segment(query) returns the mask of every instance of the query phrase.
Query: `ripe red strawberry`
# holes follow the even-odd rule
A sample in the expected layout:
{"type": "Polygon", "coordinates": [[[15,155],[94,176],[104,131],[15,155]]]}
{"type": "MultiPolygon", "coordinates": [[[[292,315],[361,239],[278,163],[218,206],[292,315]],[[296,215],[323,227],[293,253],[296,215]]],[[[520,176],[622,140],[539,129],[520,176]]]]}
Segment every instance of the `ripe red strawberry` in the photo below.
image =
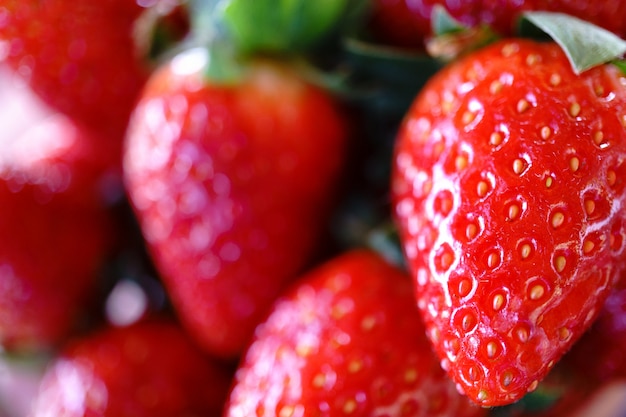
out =
{"type": "Polygon", "coordinates": [[[119,162],[119,149],[112,149],[108,157],[108,142],[96,138],[60,114],[38,122],[18,137],[3,142],[0,153],[0,344],[7,349],[38,349],[59,342],[80,319],[79,312],[96,286],[99,268],[110,248],[112,219],[106,201],[110,192],[122,194],[119,162]]]}
{"type": "Polygon", "coordinates": [[[626,289],[622,282],[620,287],[614,290],[607,299],[598,318],[590,328],[566,355],[563,359],[569,366],[596,384],[604,383],[613,379],[621,379],[626,378],[626,289]]]}
{"type": "Polygon", "coordinates": [[[496,405],[514,402],[533,388],[592,323],[622,270],[625,249],[626,193],[626,92],[623,75],[611,65],[597,67],[576,76],[562,50],[555,44],[513,40],[494,44],[451,65],[430,80],[409,110],[398,137],[392,183],[394,210],[404,249],[417,287],[417,299],[431,339],[445,367],[464,392],[480,404],[496,405]]]}
{"type": "Polygon", "coordinates": [[[128,190],[151,253],[183,322],[209,351],[225,356],[237,355],[243,350],[256,326],[286,282],[293,278],[311,259],[332,199],[334,184],[338,179],[346,141],[343,117],[328,94],[303,82],[293,71],[277,63],[263,62],[251,63],[236,81],[212,81],[206,76],[208,55],[205,49],[194,49],[180,54],[156,72],[149,82],[130,123],[125,160],[125,173],[128,190]]]}
{"type": "Polygon", "coordinates": [[[31,416],[35,417],[52,416],[66,416],[139,417],[220,416],[232,376],[223,366],[203,354],[177,325],[163,319],[154,319],[121,328],[103,328],[71,341],[51,364],[44,374],[31,416]]]}
{"type": "Polygon", "coordinates": [[[479,0],[460,1],[454,0],[374,0],[372,6],[370,28],[377,38],[390,44],[405,47],[423,49],[425,38],[432,35],[431,26],[431,15],[434,5],[443,5],[454,18],[467,25],[472,26],[487,24],[503,36],[509,36],[515,33],[517,20],[523,11],[534,10],[545,10],[565,13],[582,18],[605,28],[621,36],[626,36],[626,4],[623,0],[607,1],[545,0],[502,0],[486,2],[479,0]]]}
{"type": "Polygon", "coordinates": [[[136,51],[132,37],[134,25],[144,10],[137,1],[113,0],[94,2],[87,0],[68,1],[62,0],[0,0],[1,17],[0,22],[0,53],[5,52],[5,59],[12,68],[26,79],[36,93],[40,95],[46,103],[89,126],[112,135],[116,139],[121,139],[135,100],[148,74],[148,66],[136,51]]]}
{"type": "Polygon", "coordinates": [[[333,259],[311,271],[277,301],[266,321],[260,325],[236,374],[234,387],[226,409],[225,416],[304,415],[327,416],[341,415],[378,416],[482,416],[485,411],[457,393],[453,383],[441,368],[424,333],[425,329],[416,308],[410,278],[404,271],[392,266],[372,251],[354,250],[333,259]]]}

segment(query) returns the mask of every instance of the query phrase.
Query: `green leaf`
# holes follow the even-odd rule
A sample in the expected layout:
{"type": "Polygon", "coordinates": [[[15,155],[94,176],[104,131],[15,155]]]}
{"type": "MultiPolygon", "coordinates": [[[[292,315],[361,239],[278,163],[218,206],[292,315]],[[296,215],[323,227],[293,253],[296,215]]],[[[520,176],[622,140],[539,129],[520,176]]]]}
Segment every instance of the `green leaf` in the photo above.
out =
{"type": "Polygon", "coordinates": [[[470,29],[469,26],[465,25],[449,14],[445,7],[439,4],[433,6],[431,14],[431,21],[432,31],[435,35],[439,35],[453,33],[463,31],[470,29]]]}
{"type": "Polygon", "coordinates": [[[609,31],[581,19],[563,13],[539,11],[525,12],[522,17],[522,32],[524,28],[524,21],[529,22],[547,34],[562,47],[569,60],[575,73],[579,74],[590,68],[612,61],[623,56],[626,51],[626,41],[609,31]]]}
{"type": "Polygon", "coordinates": [[[349,0],[228,0],[220,3],[224,25],[228,30],[230,35],[241,50],[251,53],[260,51],[278,53],[300,51],[310,47],[333,30],[348,8],[349,0]]]}

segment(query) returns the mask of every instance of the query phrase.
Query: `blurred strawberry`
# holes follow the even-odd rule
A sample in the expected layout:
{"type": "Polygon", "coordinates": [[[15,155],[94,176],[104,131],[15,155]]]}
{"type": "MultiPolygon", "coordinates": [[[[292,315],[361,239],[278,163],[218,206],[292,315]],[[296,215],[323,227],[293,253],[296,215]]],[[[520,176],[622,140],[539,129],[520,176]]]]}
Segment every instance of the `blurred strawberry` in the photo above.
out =
{"type": "Polygon", "coordinates": [[[510,36],[516,32],[517,21],[521,13],[528,10],[547,10],[565,13],[582,18],[605,28],[621,36],[626,36],[626,1],[622,0],[603,1],[551,0],[500,0],[487,2],[480,0],[459,1],[455,0],[373,0],[369,28],[377,39],[393,45],[411,48],[424,49],[424,39],[432,35],[431,14],[435,5],[443,5],[452,16],[468,26],[476,26],[482,24],[491,26],[495,31],[504,36],[510,36]]]}
{"type": "Polygon", "coordinates": [[[486,415],[486,410],[472,404],[457,392],[454,384],[441,368],[425,334],[425,329],[415,305],[412,283],[405,272],[392,266],[373,251],[355,250],[339,256],[311,271],[276,302],[266,321],[258,327],[254,340],[238,370],[225,415],[235,417],[299,415],[324,416],[348,415],[363,416],[416,416],[463,417],[486,415]]]}
{"type": "MultiPolygon", "coordinates": [[[[87,0],[0,0],[0,42],[5,43],[0,49],[5,51],[5,59],[12,68],[25,78],[34,91],[42,97],[46,103],[94,129],[105,133],[116,139],[121,139],[135,100],[149,73],[149,64],[136,48],[137,43],[133,38],[136,27],[146,9],[138,1],[118,0],[108,0],[95,3],[87,0]]],[[[153,5],[160,2],[154,1],[149,3],[153,5]]]]}
{"type": "Polygon", "coordinates": [[[626,286],[622,282],[620,287],[614,290],[608,297],[598,318],[592,326],[572,348],[563,359],[571,367],[584,375],[595,383],[603,383],[613,379],[626,378],[626,286]]]}
{"type": "Polygon", "coordinates": [[[72,340],[52,363],[44,376],[30,417],[58,416],[85,417],[141,417],[220,416],[231,379],[230,372],[220,364],[204,355],[175,323],[161,319],[153,319],[122,328],[103,328],[85,336],[72,340]]]}
{"type": "Polygon", "coordinates": [[[107,253],[112,236],[108,202],[121,194],[120,168],[118,163],[119,149],[105,141],[99,140],[64,116],[55,115],[32,126],[13,141],[6,141],[0,149],[0,342],[7,349],[37,349],[56,343],[67,334],[80,318],[78,314],[97,282],[99,266],[107,253]]]}
{"type": "Polygon", "coordinates": [[[323,230],[341,168],[346,142],[344,119],[332,99],[327,93],[302,81],[296,72],[280,63],[260,61],[225,70],[218,51],[198,48],[180,54],[156,72],[148,83],[131,120],[124,166],[128,190],[151,253],[183,322],[208,351],[225,356],[234,356],[240,353],[277,294],[310,261],[323,230]],[[215,78],[217,69],[224,78],[215,78]]]}

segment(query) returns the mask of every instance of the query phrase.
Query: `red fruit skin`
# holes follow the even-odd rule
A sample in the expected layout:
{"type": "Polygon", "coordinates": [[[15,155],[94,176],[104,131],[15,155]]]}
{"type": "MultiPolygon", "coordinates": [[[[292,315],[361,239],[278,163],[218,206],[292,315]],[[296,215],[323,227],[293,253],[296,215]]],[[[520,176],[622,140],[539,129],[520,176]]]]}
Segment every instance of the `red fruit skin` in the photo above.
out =
{"type": "Polygon", "coordinates": [[[416,286],[416,296],[431,339],[445,367],[467,395],[483,405],[500,405],[516,401],[533,388],[592,323],[623,269],[625,212],[621,209],[625,201],[626,91],[623,86],[624,78],[614,66],[598,67],[575,76],[562,50],[553,43],[541,44],[518,39],[494,44],[447,67],[425,86],[407,114],[397,138],[392,179],[393,211],[416,286]]]}
{"type": "Polygon", "coordinates": [[[365,250],[353,250],[330,260],[306,274],[276,302],[266,321],[260,325],[236,374],[234,387],[226,407],[226,416],[300,415],[331,416],[347,414],[369,416],[480,416],[486,414],[486,410],[476,406],[457,393],[453,383],[441,368],[425,335],[425,330],[415,305],[410,277],[403,271],[389,264],[376,253],[365,250]]]}
{"type": "Polygon", "coordinates": [[[236,84],[212,83],[202,77],[208,54],[203,49],[196,49],[181,54],[154,74],[140,100],[130,125],[124,164],[127,188],[152,256],[177,310],[186,326],[208,351],[223,356],[235,356],[241,353],[256,326],[282,288],[309,262],[318,243],[340,174],[347,139],[343,116],[327,94],[305,83],[289,70],[267,62],[253,65],[236,84]]]}
{"type": "Polygon", "coordinates": [[[431,13],[434,5],[442,5],[455,18],[464,24],[471,26],[486,24],[503,36],[510,36],[516,33],[518,18],[524,11],[535,10],[545,10],[565,13],[578,17],[605,28],[621,36],[626,36],[626,2],[622,0],[602,1],[552,0],[500,0],[487,2],[480,0],[373,0],[369,28],[378,40],[393,45],[415,49],[424,49],[424,39],[432,35],[431,24],[431,13]]]}
{"type": "Polygon", "coordinates": [[[623,281],[619,285],[608,297],[599,316],[592,326],[563,358],[563,362],[595,384],[603,384],[615,379],[626,379],[626,288],[623,281]]]}
{"type": "Polygon", "coordinates": [[[175,417],[186,415],[219,416],[226,398],[232,375],[219,363],[205,355],[174,322],[155,318],[125,327],[106,327],[72,340],[50,364],[43,377],[30,417],[57,415],[77,417],[99,416],[104,417],[175,417]]]}
{"type": "Polygon", "coordinates": [[[134,24],[145,9],[133,0],[106,0],[95,3],[88,0],[67,1],[63,0],[0,0],[2,15],[0,22],[0,39],[6,52],[5,61],[18,73],[24,77],[34,91],[49,105],[97,131],[105,133],[110,140],[122,140],[134,102],[149,73],[149,66],[135,49],[135,43],[132,38],[134,24]]]}
{"type": "Polygon", "coordinates": [[[75,327],[86,304],[96,288],[99,269],[111,246],[113,238],[112,226],[113,220],[107,206],[107,199],[110,194],[121,194],[120,149],[110,150],[106,141],[94,137],[62,115],[55,115],[42,120],[25,131],[11,143],[3,143],[0,162],[0,345],[9,350],[36,350],[56,345],[75,327]]]}

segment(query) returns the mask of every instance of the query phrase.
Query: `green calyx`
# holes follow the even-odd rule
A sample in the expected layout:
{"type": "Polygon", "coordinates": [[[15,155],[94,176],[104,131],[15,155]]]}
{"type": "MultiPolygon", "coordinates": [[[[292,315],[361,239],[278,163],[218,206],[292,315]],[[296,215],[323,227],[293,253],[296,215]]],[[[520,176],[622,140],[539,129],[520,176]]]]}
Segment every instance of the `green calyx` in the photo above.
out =
{"type": "Polygon", "coordinates": [[[463,55],[493,42],[498,39],[498,35],[487,25],[481,25],[474,27],[467,26],[457,20],[447,12],[444,6],[440,5],[434,5],[431,15],[431,23],[433,36],[425,40],[425,48],[430,56],[444,62],[449,62],[463,55]]]}
{"type": "Polygon", "coordinates": [[[560,45],[569,59],[575,73],[579,74],[593,67],[614,61],[619,64],[617,60],[621,59],[626,52],[626,41],[609,31],[581,19],[561,13],[553,12],[535,11],[524,13],[520,22],[520,33],[528,35],[536,35],[537,29],[546,34],[554,41],[560,45]]]}
{"type": "Polygon", "coordinates": [[[352,0],[225,0],[220,3],[221,20],[230,37],[241,50],[247,52],[284,53],[304,50],[312,46],[333,31],[346,12],[352,0]]]}

